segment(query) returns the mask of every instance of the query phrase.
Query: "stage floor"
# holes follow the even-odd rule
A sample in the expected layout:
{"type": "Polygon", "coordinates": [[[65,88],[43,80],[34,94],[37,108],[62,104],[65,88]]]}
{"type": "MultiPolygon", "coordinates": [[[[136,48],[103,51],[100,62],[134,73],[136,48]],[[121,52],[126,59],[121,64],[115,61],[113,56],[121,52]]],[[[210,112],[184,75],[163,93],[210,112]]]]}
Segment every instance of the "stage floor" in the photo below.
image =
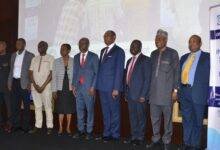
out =
{"type": "MultiPolygon", "coordinates": [[[[145,144],[141,146],[133,146],[130,144],[124,144],[122,141],[118,142],[112,142],[104,143],[100,140],[96,141],[94,140],[90,141],[84,140],[76,140],[71,137],[69,137],[66,135],[58,137],[55,132],[51,135],[46,135],[45,131],[40,132],[42,133],[34,134],[24,134],[20,133],[8,134],[1,132],[0,133],[0,150],[146,150],[145,144]]],[[[178,145],[172,145],[172,150],[176,150],[178,149],[178,145]]],[[[156,150],[160,150],[161,148],[159,147],[154,149],[156,150]]]]}

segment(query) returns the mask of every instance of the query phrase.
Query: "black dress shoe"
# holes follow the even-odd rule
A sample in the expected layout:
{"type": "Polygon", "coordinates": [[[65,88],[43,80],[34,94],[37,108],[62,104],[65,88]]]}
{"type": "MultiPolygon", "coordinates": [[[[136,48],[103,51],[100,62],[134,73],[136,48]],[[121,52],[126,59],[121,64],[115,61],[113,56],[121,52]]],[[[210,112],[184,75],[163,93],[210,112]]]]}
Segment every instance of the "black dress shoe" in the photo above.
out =
{"type": "Polygon", "coordinates": [[[164,150],[170,150],[171,148],[171,144],[170,143],[168,144],[164,144],[164,150]]]}
{"type": "Polygon", "coordinates": [[[30,129],[28,128],[22,128],[23,135],[24,134],[25,134],[29,133],[30,129]]]}
{"type": "Polygon", "coordinates": [[[63,132],[59,132],[58,131],[57,136],[62,136],[63,134],[63,132]]]}
{"type": "Polygon", "coordinates": [[[53,131],[53,129],[52,128],[48,128],[47,131],[47,135],[51,135],[53,131]]]}
{"type": "Polygon", "coordinates": [[[96,141],[102,140],[102,136],[100,135],[95,135],[94,138],[96,141]]]}
{"type": "Polygon", "coordinates": [[[124,144],[130,144],[132,141],[132,139],[130,138],[125,138],[123,141],[124,144]]]}
{"type": "Polygon", "coordinates": [[[136,146],[140,145],[139,140],[132,140],[131,143],[133,146],[136,146]]]}
{"type": "Polygon", "coordinates": [[[106,143],[112,140],[113,138],[110,136],[105,136],[107,137],[103,137],[102,139],[104,143],[106,143]]]}
{"type": "Polygon", "coordinates": [[[114,138],[114,136],[111,140],[116,143],[120,143],[120,138],[114,138]]]}
{"type": "Polygon", "coordinates": [[[22,131],[22,128],[20,127],[12,127],[11,129],[11,133],[16,133],[14,132],[22,131]]]}
{"type": "Polygon", "coordinates": [[[39,131],[42,129],[40,128],[34,127],[33,129],[29,131],[30,134],[34,134],[39,133],[39,131]]]}
{"type": "Polygon", "coordinates": [[[183,144],[177,149],[180,150],[190,150],[191,147],[187,145],[183,144]]]}
{"type": "Polygon", "coordinates": [[[84,132],[78,131],[72,136],[73,139],[77,139],[81,138],[86,134],[84,132]]]}
{"type": "Polygon", "coordinates": [[[149,144],[146,145],[146,148],[151,148],[149,149],[157,147],[161,147],[162,143],[162,141],[160,140],[157,142],[153,142],[149,144]]]}
{"type": "Polygon", "coordinates": [[[93,134],[91,133],[87,133],[85,139],[88,140],[92,140],[93,138],[93,134]]]}
{"type": "Polygon", "coordinates": [[[142,140],[132,140],[131,144],[134,146],[138,146],[143,145],[144,141],[142,140]]]}

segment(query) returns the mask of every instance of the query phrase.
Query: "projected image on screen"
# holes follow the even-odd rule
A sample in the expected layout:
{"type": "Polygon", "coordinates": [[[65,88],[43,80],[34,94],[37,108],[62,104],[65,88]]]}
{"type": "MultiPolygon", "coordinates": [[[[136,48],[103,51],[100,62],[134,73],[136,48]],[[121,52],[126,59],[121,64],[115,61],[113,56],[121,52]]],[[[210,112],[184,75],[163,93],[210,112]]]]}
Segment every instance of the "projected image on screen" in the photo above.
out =
{"type": "Polygon", "coordinates": [[[72,46],[72,56],[78,52],[78,40],[82,37],[88,37],[91,43],[90,50],[98,54],[104,46],[103,39],[103,35],[106,30],[114,30],[117,35],[117,39],[116,43],[125,49],[127,60],[130,56],[129,51],[129,45],[133,39],[140,39],[143,43],[143,53],[149,55],[155,49],[154,40],[157,29],[161,28],[168,31],[169,35],[169,40],[168,45],[178,50],[180,55],[188,51],[187,45],[189,36],[192,34],[198,34],[202,36],[203,40],[203,49],[208,51],[209,35],[208,31],[209,27],[209,7],[220,2],[220,0],[186,0],[182,1],[176,0],[61,0],[19,0],[19,37],[24,37],[27,41],[27,49],[37,54],[37,43],[42,40],[45,40],[50,44],[49,53],[57,57],[61,56],[59,51],[61,43],[70,43],[72,46]]]}

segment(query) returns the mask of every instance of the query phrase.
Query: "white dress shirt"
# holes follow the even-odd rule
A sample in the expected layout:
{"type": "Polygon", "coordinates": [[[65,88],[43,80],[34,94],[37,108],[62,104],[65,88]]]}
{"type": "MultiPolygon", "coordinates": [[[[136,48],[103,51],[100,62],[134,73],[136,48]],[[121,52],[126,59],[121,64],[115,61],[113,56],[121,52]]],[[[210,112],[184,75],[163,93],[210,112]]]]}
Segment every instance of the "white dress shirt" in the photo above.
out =
{"type": "Polygon", "coordinates": [[[107,53],[112,49],[115,44],[116,43],[114,43],[110,44],[108,47],[107,45],[108,49],[105,49],[105,50],[102,56],[102,61],[103,59],[105,55],[105,54],[109,54],[107,53]],[[106,51],[107,51],[107,52],[106,53],[106,51]]]}
{"type": "Polygon", "coordinates": [[[13,75],[13,77],[17,79],[21,78],[21,73],[22,65],[24,57],[26,50],[22,50],[24,51],[20,54],[17,52],[16,51],[16,56],[14,64],[13,75]]]}

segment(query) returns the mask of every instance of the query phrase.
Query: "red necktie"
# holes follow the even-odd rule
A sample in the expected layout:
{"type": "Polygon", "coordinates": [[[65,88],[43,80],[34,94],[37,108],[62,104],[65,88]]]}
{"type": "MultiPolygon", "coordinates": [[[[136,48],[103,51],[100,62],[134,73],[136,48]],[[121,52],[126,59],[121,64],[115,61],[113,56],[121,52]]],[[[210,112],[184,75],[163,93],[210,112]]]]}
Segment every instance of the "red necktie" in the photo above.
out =
{"type": "MultiPolygon", "coordinates": [[[[85,55],[86,54],[82,53],[82,58],[80,64],[81,67],[84,67],[85,63],[85,55]]],[[[82,74],[79,79],[79,82],[81,85],[84,84],[85,80],[84,76],[82,74]]]]}
{"type": "Polygon", "coordinates": [[[136,58],[134,56],[132,59],[131,66],[130,66],[127,78],[127,85],[131,84],[130,83],[130,80],[133,72],[135,61],[136,58]]]}
{"type": "Polygon", "coordinates": [[[85,54],[82,54],[82,59],[80,65],[82,68],[85,64],[85,54]]]}

